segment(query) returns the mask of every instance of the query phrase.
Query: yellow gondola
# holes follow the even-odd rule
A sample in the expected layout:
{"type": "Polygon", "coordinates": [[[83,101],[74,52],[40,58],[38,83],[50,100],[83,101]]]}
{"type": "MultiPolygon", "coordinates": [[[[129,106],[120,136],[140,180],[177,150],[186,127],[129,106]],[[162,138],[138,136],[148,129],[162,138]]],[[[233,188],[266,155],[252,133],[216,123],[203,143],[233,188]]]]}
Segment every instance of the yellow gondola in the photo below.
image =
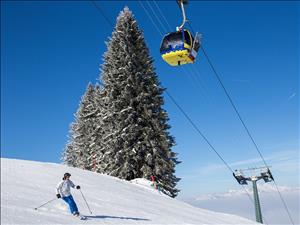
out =
{"type": "Polygon", "coordinates": [[[160,49],[160,53],[162,57],[169,65],[174,66],[181,65],[189,63],[193,63],[197,55],[200,45],[198,35],[196,35],[196,39],[194,39],[192,35],[188,30],[184,29],[182,30],[170,33],[164,36],[160,49]]]}
{"type": "Polygon", "coordinates": [[[176,32],[172,32],[165,35],[161,44],[160,53],[164,61],[165,61],[172,66],[176,66],[190,63],[194,63],[198,51],[200,47],[200,38],[197,32],[194,39],[193,35],[187,29],[183,29],[186,19],[185,13],[183,5],[188,3],[188,0],[178,0],[178,2],[181,6],[181,9],[183,17],[183,23],[178,27],[176,32]]]}

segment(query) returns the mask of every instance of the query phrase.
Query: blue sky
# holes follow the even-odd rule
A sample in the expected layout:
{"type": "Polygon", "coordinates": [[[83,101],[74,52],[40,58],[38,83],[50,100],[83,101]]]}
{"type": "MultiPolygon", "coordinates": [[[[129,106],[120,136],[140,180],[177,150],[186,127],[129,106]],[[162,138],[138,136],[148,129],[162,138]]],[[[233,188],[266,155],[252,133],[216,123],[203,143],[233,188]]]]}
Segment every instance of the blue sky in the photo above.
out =
{"type": "MultiPolygon", "coordinates": [[[[66,143],[70,123],[74,120],[73,115],[76,111],[80,100],[89,82],[96,83],[99,76],[99,66],[102,62],[102,56],[106,49],[105,44],[113,29],[90,2],[85,2],[1,1],[1,156],[6,157],[41,161],[60,162],[61,151],[66,143]]],[[[278,1],[271,2],[223,1],[191,1],[186,11],[193,28],[202,34],[202,43],[238,109],[271,169],[279,185],[299,186],[299,3],[278,1]]],[[[156,1],[157,5],[166,18],[166,23],[154,2],[142,2],[143,6],[151,16],[151,20],[138,1],[104,1],[99,3],[112,23],[126,4],[133,12],[143,32],[161,83],[175,99],[233,169],[240,169],[264,165],[237,117],[202,53],[200,53],[195,64],[182,67],[170,67],[160,58],[159,51],[162,34],[174,30],[182,21],[181,15],[176,3],[172,1],[156,1]],[[152,13],[151,8],[156,10],[156,16],[152,13]]],[[[177,168],[177,175],[183,179],[179,184],[183,196],[189,196],[205,193],[222,191],[238,186],[230,173],[216,155],[196,132],[168,97],[165,96],[165,108],[170,116],[171,133],[176,139],[177,145],[173,150],[179,153],[179,158],[182,162],[177,168]]]]}

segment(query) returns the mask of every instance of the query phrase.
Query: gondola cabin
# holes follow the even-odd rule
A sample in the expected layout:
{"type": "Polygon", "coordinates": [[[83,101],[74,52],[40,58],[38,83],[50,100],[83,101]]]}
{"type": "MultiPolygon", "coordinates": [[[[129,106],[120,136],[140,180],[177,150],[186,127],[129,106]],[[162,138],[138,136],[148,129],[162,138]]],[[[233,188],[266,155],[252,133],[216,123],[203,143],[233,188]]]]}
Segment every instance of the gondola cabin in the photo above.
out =
{"type": "Polygon", "coordinates": [[[176,66],[190,63],[194,63],[198,51],[200,46],[200,39],[198,33],[196,34],[195,39],[192,35],[188,30],[184,29],[178,31],[166,34],[163,39],[160,49],[160,53],[162,57],[168,64],[172,66],[176,66]]]}

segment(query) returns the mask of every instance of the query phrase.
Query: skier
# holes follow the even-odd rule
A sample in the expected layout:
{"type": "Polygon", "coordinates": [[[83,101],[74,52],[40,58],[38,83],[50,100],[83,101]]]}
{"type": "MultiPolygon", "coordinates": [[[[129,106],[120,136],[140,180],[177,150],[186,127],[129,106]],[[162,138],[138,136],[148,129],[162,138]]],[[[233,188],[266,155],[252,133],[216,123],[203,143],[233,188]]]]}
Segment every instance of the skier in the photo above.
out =
{"type": "Polygon", "coordinates": [[[159,194],[161,190],[161,189],[156,177],[152,174],[150,177],[150,178],[152,182],[151,186],[153,186],[157,191],[158,189],[159,194]]]}
{"type": "Polygon", "coordinates": [[[157,189],[157,183],[154,175],[151,175],[150,177],[152,182],[152,186],[156,189],[157,189]]]}
{"type": "Polygon", "coordinates": [[[75,186],[73,182],[69,179],[71,175],[70,173],[65,173],[63,177],[63,180],[60,182],[59,183],[56,188],[56,194],[57,198],[62,198],[69,206],[71,213],[76,216],[79,216],[79,214],[77,206],[71,194],[70,187],[78,189],[80,189],[80,187],[79,185],[75,186]]]}

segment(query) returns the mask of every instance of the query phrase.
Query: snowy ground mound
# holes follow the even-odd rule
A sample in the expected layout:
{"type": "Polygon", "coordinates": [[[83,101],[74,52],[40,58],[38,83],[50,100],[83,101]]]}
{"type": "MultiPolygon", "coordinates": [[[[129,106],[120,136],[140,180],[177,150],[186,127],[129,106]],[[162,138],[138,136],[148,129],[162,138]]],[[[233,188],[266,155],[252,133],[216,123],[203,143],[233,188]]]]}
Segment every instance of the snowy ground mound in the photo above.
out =
{"type": "Polygon", "coordinates": [[[236,216],[228,214],[218,213],[194,207],[188,204],[166,196],[153,189],[150,182],[144,179],[136,179],[130,182],[116,178],[91,172],[52,163],[47,163],[1,158],[1,224],[11,224],[15,225],[20,224],[255,224],[255,222],[236,216]],[[70,215],[67,207],[61,199],[57,199],[35,211],[34,208],[50,200],[55,198],[55,187],[65,172],[70,172],[72,175],[71,179],[76,184],[80,185],[93,214],[90,214],[79,191],[75,189],[72,190],[73,196],[82,214],[87,216],[87,220],[82,221],[70,215]]]}
{"type": "Polygon", "coordinates": [[[152,182],[149,180],[142,178],[139,178],[132,180],[129,182],[138,186],[148,190],[149,191],[156,193],[157,193],[157,190],[154,189],[153,186],[152,182]]]}

